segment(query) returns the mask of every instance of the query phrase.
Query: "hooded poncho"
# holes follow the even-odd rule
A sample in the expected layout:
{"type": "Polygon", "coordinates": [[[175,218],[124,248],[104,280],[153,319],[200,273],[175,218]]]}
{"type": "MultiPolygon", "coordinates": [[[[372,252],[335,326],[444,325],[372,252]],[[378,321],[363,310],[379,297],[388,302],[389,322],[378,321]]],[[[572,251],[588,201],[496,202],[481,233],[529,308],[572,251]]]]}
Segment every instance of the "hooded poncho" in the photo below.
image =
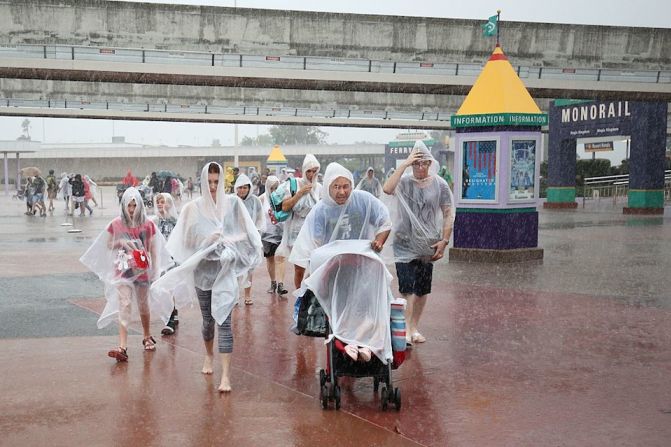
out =
{"type": "Polygon", "coordinates": [[[368,192],[373,195],[377,198],[380,198],[382,191],[382,186],[380,181],[374,176],[370,180],[368,177],[368,173],[372,171],[374,174],[374,170],[371,166],[366,170],[366,174],[360,181],[356,188],[358,190],[362,190],[368,192]]]}
{"type": "Polygon", "coordinates": [[[156,214],[150,218],[156,225],[163,236],[168,240],[169,236],[176,225],[178,217],[177,210],[171,194],[165,193],[160,193],[155,196],[154,200],[156,204],[161,197],[164,201],[163,213],[158,211],[158,205],[156,208],[156,214]]]}
{"type": "Polygon", "coordinates": [[[448,212],[448,218],[451,226],[454,221],[453,196],[448,184],[437,174],[438,164],[422,141],[417,141],[413,149],[421,151],[423,155],[422,161],[431,161],[428,176],[421,180],[414,177],[411,166],[406,171],[401,178],[394,192],[390,207],[394,224],[391,236],[393,243],[394,261],[404,263],[417,259],[429,260],[436,251],[430,246],[443,239],[444,212],[448,212]]]}
{"type": "Polygon", "coordinates": [[[280,182],[277,176],[269,176],[266,181],[265,186],[265,190],[266,192],[259,197],[262,204],[262,211],[265,221],[265,226],[261,233],[262,240],[274,244],[279,244],[282,238],[284,222],[278,222],[274,224],[273,223],[270,216],[271,212],[270,201],[269,196],[273,187],[278,186],[280,182]]]}
{"type": "Polygon", "coordinates": [[[261,202],[257,196],[252,193],[252,183],[248,176],[241,173],[235,183],[233,193],[237,195],[238,188],[247,185],[250,187],[249,191],[246,197],[242,200],[252,220],[259,231],[263,229],[265,225],[265,221],[261,202]]]}
{"type": "Polygon", "coordinates": [[[167,247],[179,266],[168,272],[152,285],[152,291],[162,296],[176,296],[176,308],[192,304],[196,299],[195,287],[204,290],[212,290],[211,312],[218,324],[222,324],[230,313],[237,300],[238,292],[238,277],[245,276],[261,262],[263,254],[260,236],[242,202],[236,195],[225,195],[224,175],[220,173],[215,203],[209,192],[208,179],[208,170],[210,165],[216,165],[223,174],[223,168],[216,163],[207,163],[202,170],[201,179],[202,196],[189,203],[183,208],[167,247]]]}
{"type": "MultiPolygon", "coordinates": [[[[122,286],[129,286],[136,298],[136,285],[147,285],[159,277],[161,272],[167,269],[172,262],[165,246],[165,240],[153,222],[147,219],[142,199],[136,188],[130,187],[124,193],[121,200],[121,215],[112,220],[79,260],[104,282],[105,288],[106,305],[97,323],[99,328],[105,327],[112,321],[119,320],[120,324],[128,327],[129,321],[124,318],[119,319],[120,299],[118,288],[122,286]],[[128,210],[128,204],[135,200],[136,208],[131,220],[128,210]]],[[[149,293],[149,305],[151,317],[159,318],[166,323],[172,311],[172,299],[149,293]]]]}
{"type": "MultiPolygon", "coordinates": [[[[306,218],[311,209],[316,205],[319,200],[321,195],[322,185],[317,182],[317,175],[321,166],[313,154],[307,154],[303,162],[302,171],[304,173],[308,170],[316,168],[317,170],[314,175],[312,182],[305,177],[296,180],[298,189],[307,184],[312,183],[313,186],[311,191],[303,196],[298,201],[293,208],[291,215],[285,222],[282,240],[276,252],[278,256],[288,257],[294,245],[295,241],[306,218]]],[[[290,182],[286,181],[280,185],[279,189],[284,195],[284,200],[291,198],[290,182]]]]}
{"type": "Polygon", "coordinates": [[[380,233],[390,230],[392,226],[388,210],[382,202],[370,194],[359,190],[352,190],[348,200],[342,205],[338,205],[329,193],[331,185],[338,177],[346,178],[353,186],[353,178],[351,172],[337,163],[330,163],[327,168],[324,177],[324,186],[322,190],[322,199],[311,211],[304,223],[294,245],[289,261],[296,265],[307,268],[312,251],[321,246],[336,240],[344,240],[363,239],[370,242],[380,233]]]}

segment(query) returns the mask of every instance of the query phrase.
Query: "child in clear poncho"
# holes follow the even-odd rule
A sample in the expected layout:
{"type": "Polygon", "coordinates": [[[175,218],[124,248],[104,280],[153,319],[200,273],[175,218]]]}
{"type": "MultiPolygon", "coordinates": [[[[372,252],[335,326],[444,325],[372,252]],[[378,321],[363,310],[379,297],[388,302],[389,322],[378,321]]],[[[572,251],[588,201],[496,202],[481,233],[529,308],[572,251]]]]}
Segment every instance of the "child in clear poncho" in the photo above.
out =
{"type": "Polygon", "coordinates": [[[418,324],[431,288],[433,263],[443,257],[451,235],[455,216],[453,195],[447,182],[437,174],[438,164],[422,141],[417,141],[410,155],[385,183],[383,189],[386,194],[393,195],[392,210],[394,225],[392,232],[393,249],[400,292],[407,301],[406,314],[408,344],[425,342],[425,337],[418,331],[418,324]]]}
{"type": "MultiPolygon", "coordinates": [[[[263,215],[262,205],[260,199],[251,192],[252,183],[249,177],[245,174],[240,174],[234,185],[235,194],[241,199],[254,224],[258,231],[262,230],[265,223],[265,219],[263,215]]],[[[251,296],[252,278],[252,274],[250,271],[241,281],[241,286],[244,290],[244,305],[253,305],[253,300],[251,296]]]]}
{"type": "Polygon", "coordinates": [[[336,343],[336,349],[342,350],[353,359],[369,360],[374,353],[384,364],[391,355],[389,320],[388,286],[391,277],[377,254],[381,251],[392,227],[388,210],[382,202],[369,193],[353,189],[353,177],[351,172],[337,163],[330,163],[326,169],[321,201],[312,209],[300,231],[289,260],[296,265],[309,269],[310,276],[304,281],[304,285],[313,291],[328,316],[336,343]]]}
{"type": "MultiPolygon", "coordinates": [[[[320,199],[321,195],[322,185],[317,182],[317,176],[321,166],[313,154],[307,154],[304,159],[302,166],[303,178],[297,179],[297,183],[298,189],[292,197],[289,181],[282,183],[278,189],[284,196],[282,207],[282,211],[291,211],[291,215],[285,222],[282,240],[277,250],[277,255],[281,256],[288,259],[298,235],[309,212],[317,203],[320,199]]],[[[305,272],[302,266],[296,265],[294,271],[294,287],[299,288],[305,272]]]]}
{"type": "Polygon", "coordinates": [[[154,223],[147,218],[140,194],[133,186],[124,191],[121,201],[121,215],[111,221],[79,260],[98,276],[105,284],[106,305],[98,321],[98,327],[103,328],[116,319],[119,323],[119,347],[109,351],[108,355],[119,361],[128,361],[127,348],[128,326],[132,319],[132,302],[136,300],[143,331],[143,345],[146,352],[155,350],[155,341],[150,332],[150,316],[158,317],[166,322],[172,308],[172,301],[149,293],[150,284],[170,265],[170,257],[165,247],[165,240],[154,223]]]}
{"type": "Polygon", "coordinates": [[[238,280],[256,267],[261,262],[262,252],[260,236],[242,202],[236,195],[225,195],[224,169],[218,163],[210,162],[205,164],[201,176],[202,196],[188,203],[183,209],[168,242],[168,249],[179,266],[169,271],[152,285],[152,291],[159,295],[175,296],[177,309],[189,305],[197,298],[203,320],[202,333],[206,354],[202,370],[203,374],[213,374],[215,323],[218,327],[218,348],[221,358],[222,376],[218,390],[225,393],[231,390],[230,375],[230,365],[233,348],[233,336],[231,324],[231,313],[237,301],[239,289],[238,280]]]}
{"type": "MultiPolygon", "coordinates": [[[[167,193],[160,193],[155,196],[156,215],[151,216],[151,220],[155,223],[157,227],[166,240],[168,240],[172,231],[176,225],[178,217],[177,210],[172,195],[167,193]]],[[[174,308],[165,326],[161,331],[162,335],[171,335],[175,333],[175,327],[179,324],[178,311],[174,308]]]]}

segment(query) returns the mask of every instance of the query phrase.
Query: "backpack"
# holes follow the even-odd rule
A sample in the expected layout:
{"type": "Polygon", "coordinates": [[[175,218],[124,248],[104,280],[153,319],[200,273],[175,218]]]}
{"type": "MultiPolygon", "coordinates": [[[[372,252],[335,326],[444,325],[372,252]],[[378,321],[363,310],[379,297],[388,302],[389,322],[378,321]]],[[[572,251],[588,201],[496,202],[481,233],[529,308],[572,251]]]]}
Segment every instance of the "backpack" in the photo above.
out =
{"type": "MultiPolygon", "coordinates": [[[[282,203],[284,198],[283,189],[280,193],[280,188],[270,194],[270,209],[269,214],[273,224],[280,222],[286,221],[291,214],[291,211],[282,211],[282,203]]],[[[291,196],[293,197],[297,190],[297,182],[295,178],[289,178],[290,190],[291,196]]]]}

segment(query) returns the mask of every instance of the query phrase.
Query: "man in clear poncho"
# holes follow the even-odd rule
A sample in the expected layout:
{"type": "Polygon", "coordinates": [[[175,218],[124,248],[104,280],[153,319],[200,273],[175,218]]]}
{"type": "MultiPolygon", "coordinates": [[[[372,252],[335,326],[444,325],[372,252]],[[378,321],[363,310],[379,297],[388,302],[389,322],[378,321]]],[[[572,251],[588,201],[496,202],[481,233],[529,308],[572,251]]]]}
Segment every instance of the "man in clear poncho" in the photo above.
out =
{"type": "MultiPolygon", "coordinates": [[[[282,203],[282,210],[287,212],[291,211],[291,215],[285,222],[282,240],[277,250],[277,255],[289,259],[292,250],[297,237],[310,210],[316,205],[320,198],[322,187],[317,181],[317,175],[320,169],[320,165],[316,158],[311,154],[307,154],[304,159],[302,166],[303,178],[296,179],[297,185],[296,193],[292,194],[290,186],[290,179],[281,184],[277,191],[285,197],[282,203]]],[[[305,272],[305,268],[299,265],[295,265],[294,274],[294,285],[297,290],[299,288],[305,272]]]]}
{"type": "Polygon", "coordinates": [[[358,190],[362,190],[370,193],[379,199],[382,193],[382,186],[379,180],[374,176],[375,170],[371,167],[369,167],[366,172],[366,176],[360,181],[356,188],[358,190]]]}
{"type": "Polygon", "coordinates": [[[431,290],[433,263],[443,257],[451,235],[455,216],[453,196],[448,184],[438,174],[438,164],[422,141],[417,141],[410,155],[383,185],[384,192],[394,196],[393,214],[394,226],[392,235],[394,256],[399,284],[399,291],[407,301],[406,313],[407,333],[407,340],[409,344],[427,341],[418,329],[419,321],[425,305],[427,297],[431,290]]]}
{"type": "Polygon", "coordinates": [[[385,363],[391,356],[389,324],[389,300],[388,287],[391,277],[377,253],[381,251],[391,229],[391,222],[388,210],[382,202],[366,192],[353,189],[354,183],[352,173],[337,163],[331,163],[326,169],[321,201],[310,212],[297,239],[289,260],[296,265],[310,270],[310,276],[302,283],[315,294],[329,319],[334,337],[353,349],[347,353],[356,360],[360,353],[363,360],[369,360],[371,352],[385,363]]]}
{"type": "Polygon", "coordinates": [[[205,375],[213,373],[215,322],[218,326],[218,348],[221,355],[222,375],[219,391],[226,392],[231,391],[230,376],[230,365],[233,343],[231,324],[231,312],[238,299],[238,278],[253,270],[262,260],[262,249],[260,235],[242,201],[235,195],[226,195],[224,191],[225,185],[224,170],[218,163],[205,163],[201,176],[202,196],[190,202],[183,208],[167,246],[171,254],[180,265],[167,273],[152,285],[152,291],[175,297],[177,309],[191,303],[197,296],[203,319],[202,334],[206,350],[206,355],[202,371],[205,375]]]}
{"type": "Polygon", "coordinates": [[[135,320],[132,315],[133,307],[131,302],[136,301],[143,332],[143,346],[146,351],[153,351],[156,343],[150,332],[150,316],[159,317],[165,324],[172,310],[172,297],[149,293],[149,287],[172,262],[165,246],[165,240],[154,223],[147,218],[141,195],[135,187],[129,187],[121,198],[120,215],[111,221],[80,259],[82,263],[98,276],[104,282],[106,303],[97,324],[100,329],[115,321],[119,321],[119,347],[107,353],[118,361],[128,361],[127,349],[128,327],[131,321],[135,320]]]}

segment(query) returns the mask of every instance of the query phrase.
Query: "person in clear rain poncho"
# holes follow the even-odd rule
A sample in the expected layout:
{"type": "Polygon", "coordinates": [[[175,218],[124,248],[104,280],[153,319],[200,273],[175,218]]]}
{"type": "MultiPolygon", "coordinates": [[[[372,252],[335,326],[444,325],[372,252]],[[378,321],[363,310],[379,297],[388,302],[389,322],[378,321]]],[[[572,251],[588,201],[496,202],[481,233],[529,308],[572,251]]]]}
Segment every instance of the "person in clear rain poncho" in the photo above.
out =
{"type": "Polygon", "coordinates": [[[179,266],[169,271],[151,286],[158,295],[175,296],[177,309],[191,303],[197,296],[203,320],[202,334],[206,350],[202,373],[213,374],[215,322],[218,326],[218,349],[221,356],[222,376],[218,390],[222,392],[231,391],[230,366],[233,343],[231,323],[231,313],[237,301],[239,292],[238,279],[250,272],[262,261],[261,237],[242,201],[235,195],[225,195],[224,170],[218,163],[205,163],[201,176],[202,196],[190,202],[182,209],[177,224],[170,237],[167,248],[179,266]]]}
{"type": "MultiPolygon", "coordinates": [[[[156,214],[150,218],[156,225],[159,230],[166,240],[168,240],[172,231],[176,225],[178,217],[177,209],[174,202],[171,194],[165,193],[159,193],[155,196],[156,214]]],[[[162,335],[172,335],[175,331],[175,327],[179,324],[178,311],[174,307],[167,323],[161,331],[162,335]]]]}
{"type": "Polygon", "coordinates": [[[107,353],[118,361],[128,361],[127,348],[128,326],[132,319],[132,301],[136,301],[143,330],[143,345],[146,352],[155,350],[155,341],[150,332],[150,316],[159,317],[163,322],[167,321],[173,306],[171,298],[149,293],[150,284],[159,277],[161,272],[167,269],[171,261],[165,246],[165,240],[153,222],[147,219],[141,196],[135,187],[130,187],[124,193],[121,200],[121,214],[110,222],[79,260],[105,283],[106,305],[97,323],[99,328],[103,328],[115,320],[119,322],[119,347],[107,353]]]}
{"type": "Polygon", "coordinates": [[[326,169],[321,201],[312,209],[300,231],[289,260],[296,265],[308,269],[310,275],[303,283],[304,288],[312,290],[328,317],[336,343],[336,348],[344,351],[354,359],[370,360],[372,352],[385,363],[391,356],[389,324],[389,284],[391,277],[377,253],[381,251],[392,227],[388,210],[382,202],[369,193],[353,189],[354,183],[352,173],[337,163],[331,163],[326,169]]]}
{"type": "Polygon", "coordinates": [[[265,222],[264,228],[261,232],[264,256],[266,260],[267,267],[271,282],[270,287],[267,292],[273,294],[277,294],[281,296],[289,292],[284,288],[285,264],[285,259],[275,253],[281,241],[283,232],[284,222],[279,222],[273,223],[271,216],[271,208],[270,195],[280,186],[280,181],[278,177],[270,175],[266,180],[265,185],[265,193],[260,196],[265,222]]]}
{"type": "MultiPolygon", "coordinates": [[[[244,174],[240,174],[237,179],[234,188],[235,194],[241,199],[255,226],[259,232],[265,227],[265,218],[263,214],[262,204],[259,198],[251,192],[253,186],[249,177],[244,174]]],[[[251,296],[252,278],[252,273],[250,272],[241,280],[244,291],[244,301],[245,305],[253,305],[253,300],[251,296]]]]}
{"type": "MultiPolygon", "coordinates": [[[[290,180],[285,181],[278,189],[284,195],[284,199],[282,203],[282,210],[286,212],[291,211],[291,215],[286,221],[284,225],[284,231],[281,243],[277,250],[277,255],[289,259],[294,243],[309,212],[316,205],[319,200],[321,195],[322,185],[317,182],[317,175],[321,166],[313,154],[307,154],[304,159],[302,166],[303,178],[296,179],[297,185],[296,193],[292,195],[290,187],[290,180]]],[[[305,271],[304,267],[295,264],[294,275],[294,285],[297,290],[303,278],[305,271]]]]}
{"type": "Polygon", "coordinates": [[[379,199],[382,193],[382,185],[379,180],[374,176],[375,172],[373,168],[369,167],[366,172],[366,176],[361,179],[356,188],[358,190],[362,190],[370,193],[379,199]]]}
{"type": "Polygon", "coordinates": [[[438,174],[438,164],[422,141],[417,141],[411,153],[385,183],[383,189],[386,194],[393,195],[392,216],[394,223],[392,235],[394,258],[396,265],[400,293],[407,299],[406,315],[408,344],[425,342],[425,338],[418,330],[419,320],[424,309],[427,297],[431,290],[433,263],[443,257],[451,235],[455,216],[453,196],[448,184],[438,174]]]}

